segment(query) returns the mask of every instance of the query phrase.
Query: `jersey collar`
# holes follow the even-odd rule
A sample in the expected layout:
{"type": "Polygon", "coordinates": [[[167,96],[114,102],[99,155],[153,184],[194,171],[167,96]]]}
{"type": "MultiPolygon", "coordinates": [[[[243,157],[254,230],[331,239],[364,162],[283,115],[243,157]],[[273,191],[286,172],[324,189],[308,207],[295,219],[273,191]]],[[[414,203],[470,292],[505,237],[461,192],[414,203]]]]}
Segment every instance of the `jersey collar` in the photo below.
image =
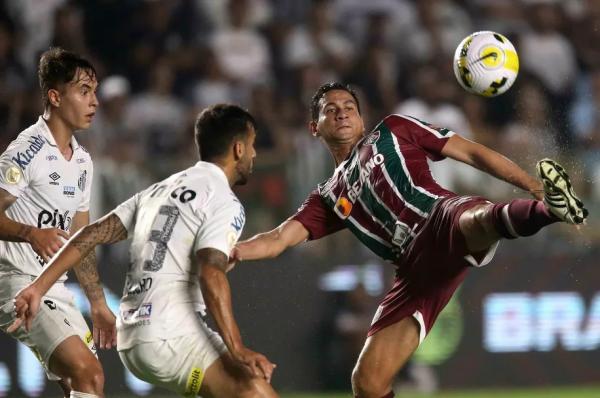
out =
{"type": "Polygon", "coordinates": [[[197,167],[209,169],[211,170],[217,175],[229,186],[229,182],[222,168],[214,164],[214,163],[202,161],[198,161],[196,164],[197,167]]]}
{"type": "MultiPolygon", "coordinates": [[[[46,140],[50,146],[57,147],[56,141],[49,128],[45,119],[41,116],[39,116],[36,126],[42,133],[46,140]]],[[[79,145],[73,134],[71,138],[71,146],[74,152],[79,148],[79,145]]]]}

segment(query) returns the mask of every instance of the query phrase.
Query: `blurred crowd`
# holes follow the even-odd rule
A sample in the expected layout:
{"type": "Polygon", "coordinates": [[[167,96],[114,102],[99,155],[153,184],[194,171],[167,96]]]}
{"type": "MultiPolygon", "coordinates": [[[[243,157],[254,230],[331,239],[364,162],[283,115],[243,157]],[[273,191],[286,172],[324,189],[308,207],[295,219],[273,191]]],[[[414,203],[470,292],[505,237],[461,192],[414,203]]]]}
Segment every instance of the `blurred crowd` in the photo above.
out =
{"type": "MultiPolygon", "coordinates": [[[[197,160],[192,135],[194,119],[200,109],[216,102],[235,102],[249,109],[258,120],[256,176],[240,195],[249,209],[249,233],[271,227],[297,207],[312,188],[331,173],[332,161],[321,143],[307,132],[308,104],[313,91],[323,82],[338,80],[352,84],[359,91],[368,127],[389,113],[405,113],[453,130],[504,153],[531,172],[537,159],[547,156],[558,157],[575,175],[577,187],[593,208],[600,198],[600,0],[144,0],[0,0],[0,145],[2,149],[42,112],[35,68],[40,53],[50,46],[61,46],[89,57],[98,70],[100,107],[90,132],[78,136],[95,158],[95,216],[99,216],[136,191],[197,160]],[[485,99],[464,92],[456,82],[451,68],[455,47],[469,32],[494,29],[510,38],[520,55],[521,69],[516,85],[500,98],[485,99]]],[[[447,160],[435,166],[435,173],[442,183],[462,193],[478,193],[496,199],[525,194],[447,160]]]]}

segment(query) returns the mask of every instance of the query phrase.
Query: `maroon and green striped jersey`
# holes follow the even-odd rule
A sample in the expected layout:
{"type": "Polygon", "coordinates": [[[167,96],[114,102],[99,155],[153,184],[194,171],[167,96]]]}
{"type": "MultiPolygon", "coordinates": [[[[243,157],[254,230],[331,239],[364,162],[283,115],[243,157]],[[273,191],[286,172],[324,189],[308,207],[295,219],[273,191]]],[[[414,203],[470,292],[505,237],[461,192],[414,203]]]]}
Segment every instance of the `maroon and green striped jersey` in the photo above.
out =
{"type": "Polygon", "coordinates": [[[309,232],[311,239],[317,239],[348,227],[358,239],[381,258],[394,262],[414,236],[416,228],[426,220],[436,201],[442,197],[452,196],[456,194],[439,186],[432,176],[427,159],[438,161],[444,158],[441,152],[449,137],[455,134],[452,130],[436,127],[410,116],[400,115],[389,115],[356,145],[351,153],[335,170],[332,176],[311,193],[299,210],[292,218],[302,223],[309,232]]]}

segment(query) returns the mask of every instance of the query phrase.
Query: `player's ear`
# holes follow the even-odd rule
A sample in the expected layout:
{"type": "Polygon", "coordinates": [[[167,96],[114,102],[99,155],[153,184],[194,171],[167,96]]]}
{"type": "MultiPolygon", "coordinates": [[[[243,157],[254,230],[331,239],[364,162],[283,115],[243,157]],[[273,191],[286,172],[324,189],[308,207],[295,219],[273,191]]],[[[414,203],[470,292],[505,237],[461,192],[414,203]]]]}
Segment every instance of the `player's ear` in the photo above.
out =
{"type": "Polygon", "coordinates": [[[47,94],[49,102],[52,106],[56,107],[60,106],[60,92],[56,89],[49,89],[47,94]]]}
{"type": "Polygon", "coordinates": [[[316,121],[312,121],[310,122],[309,123],[309,130],[312,136],[313,135],[315,137],[319,137],[320,135],[317,129],[317,123],[316,121]]]}
{"type": "Polygon", "coordinates": [[[245,145],[243,141],[241,140],[236,140],[234,141],[233,150],[234,158],[236,161],[240,159],[241,159],[245,152],[245,145]]]}

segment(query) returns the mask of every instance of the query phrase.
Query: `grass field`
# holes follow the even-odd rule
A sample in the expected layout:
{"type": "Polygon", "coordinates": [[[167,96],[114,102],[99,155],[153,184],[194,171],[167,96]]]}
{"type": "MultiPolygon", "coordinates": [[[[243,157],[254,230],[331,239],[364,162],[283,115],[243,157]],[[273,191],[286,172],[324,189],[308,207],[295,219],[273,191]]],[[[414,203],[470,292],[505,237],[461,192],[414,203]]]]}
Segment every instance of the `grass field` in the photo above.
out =
{"type": "MultiPolygon", "coordinates": [[[[532,389],[496,390],[482,390],[452,391],[444,392],[428,395],[412,393],[396,393],[396,398],[600,398],[600,385],[593,387],[565,388],[532,389]]],[[[281,393],[281,398],[347,398],[351,397],[351,393],[334,393],[330,394],[310,393],[281,393]]],[[[158,398],[175,396],[177,395],[150,395],[145,398],[158,398]]],[[[135,398],[132,395],[113,397],[116,398],[135,398]]]]}
{"type": "MultiPolygon", "coordinates": [[[[461,391],[445,392],[429,395],[405,393],[397,393],[395,397],[402,398],[499,398],[600,398],[600,387],[583,387],[581,388],[562,388],[540,389],[502,390],[479,390],[461,391]]],[[[351,396],[350,394],[341,394],[282,394],[282,398],[347,398],[351,396]]]]}

